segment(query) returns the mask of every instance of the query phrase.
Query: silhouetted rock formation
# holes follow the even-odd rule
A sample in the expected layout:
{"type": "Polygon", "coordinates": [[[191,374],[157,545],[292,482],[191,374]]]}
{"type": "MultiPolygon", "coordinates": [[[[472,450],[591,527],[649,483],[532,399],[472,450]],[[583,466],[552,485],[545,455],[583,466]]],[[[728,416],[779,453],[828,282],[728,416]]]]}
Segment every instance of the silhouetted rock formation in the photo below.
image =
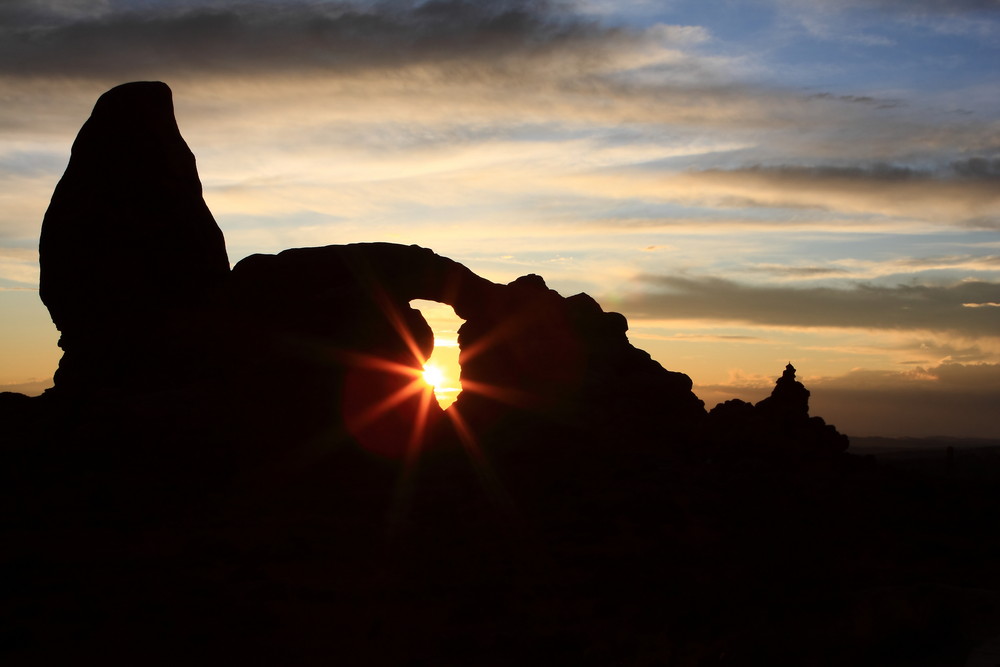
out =
{"type": "Polygon", "coordinates": [[[489,282],[455,262],[420,247],[375,243],[288,250],[273,256],[253,255],[237,264],[221,299],[238,335],[227,347],[234,386],[266,396],[266,387],[283,387],[282,411],[296,415],[295,423],[345,430],[375,450],[400,452],[412,442],[417,423],[428,432],[443,414],[418,380],[420,368],[433,349],[433,336],[419,312],[409,307],[410,300],[425,299],[450,304],[465,321],[460,331],[463,394],[452,408],[457,418],[486,438],[494,426],[529,428],[543,423],[585,434],[642,435],[664,439],[689,439],[705,412],[686,375],[666,370],[627,341],[625,317],[604,311],[585,293],[566,298],[547,288],[539,276],[525,276],[505,286],[489,282]],[[329,406],[340,406],[343,425],[329,406]]]}
{"type": "Polygon", "coordinates": [[[370,448],[385,454],[399,454],[414,444],[414,438],[424,439],[442,414],[428,387],[419,379],[423,363],[433,350],[433,334],[420,313],[408,305],[412,299],[429,299],[448,303],[465,316],[490,301],[497,287],[459,264],[420,247],[378,243],[287,250],[276,255],[253,255],[237,263],[219,301],[233,334],[227,349],[231,385],[245,397],[241,403],[255,403],[253,395],[270,397],[260,409],[284,414],[282,422],[301,424],[304,428],[323,429],[332,437],[346,432],[370,448]],[[272,394],[274,387],[281,387],[281,397],[272,394]]]}
{"type": "Polygon", "coordinates": [[[785,421],[795,421],[808,417],[809,410],[808,401],[810,393],[803,384],[795,379],[796,370],[791,363],[788,363],[781,377],[777,380],[770,396],[762,400],[755,405],[757,411],[773,419],[785,421]]]}
{"type": "Polygon", "coordinates": [[[480,300],[459,331],[463,391],[455,405],[460,412],[476,421],[481,430],[514,410],[548,419],[604,442],[607,437],[656,439],[667,445],[677,440],[688,441],[705,416],[702,402],[693,393],[689,376],[664,369],[645,352],[632,346],[627,339],[627,320],[619,313],[607,313],[586,293],[565,298],[547,288],[541,276],[527,275],[494,292],[491,300],[480,300]]]}
{"type": "Polygon", "coordinates": [[[204,202],[194,157],[180,134],[174,118],[170,88],[160,82],[137,82],[119,86],[102,95],[75,141],[67,170],[56,188],[43,223],[40,242],[40,294],[62,336],[60,344],[65,353],[55,380],[58,391],[133,391],[138,381],[154,385],[188,374],[193,366],[185,361],[198,335],[195,313],[206,293],[226,278],[229,268],[224,238],[204,202]]]}
{"type": "MultiPolygon", "coordinates": [[[[72,159],[46,213],[40,246],[41,295],[61,333],[64,353],[53,394],[111,398],[135,412],[152,392],[175,391],[190,396],[172,421],[218,422],[218,429],[253,439],[324,437],[358,439],[374,450],[398,454],[432,437],[443,413],[419,380],[421,365],[433,348],[433,336],[419,312],[408,305],[415,298],[449,303],[465,321],[460,331],[462,393],[453,408],[452,421],[485,437],[546,440],[551,428],[579,441],[625,440],[666,447],[693,446],[705,440],[707,417],[687,375],[667,370],[628,342],[625,317],[605,311],[585,293],[564,299],[533,274],[499,286],[426,249],[380,243],[287,250],[275,256],[254,255],[240,262],[230,274],[223,237],[204,203],[194,158],[176,128],[169,89],[163,83],[143,82],[118,86],[102,96],[74,144],[72,159]]],[[[843,437],[808,414],[808,394],[789,365],[771,397],[753,407],[731,402],[713,411],[709,441],[758,443],[744,449],[787,449],[780,443],[805,442],[808,451],[841,451],[843,437]]]]}
{"type": "Polygon", "coordinates": [[[819,417],[810,417],[808,402],[810,394],[803,384],[795,379],[796,369],[789,363],[776,383],[771,395],[754,405],[735,398],[719,404],[708,413],[711,430],[710,442],[716,452],[728,454],[747,454],[801,458],[830,457],[844,452],[848,449],[849,439],[819,417]]]}
{"type": "Polygon", "coordinates": [[[227,429],[264,437],[319,432],[376,442],[375,449],[398,451],[412,445],[415,419],[428,434],[442,415],[435,401],[413,385],[434,340],[421,315],[408,305],[413,298],[449,303],[466,322],[461,331],[463,393],[454,410],[483,433],[501,422],[526,428],[545,423],[586,434],[688,441],[705,415],[686,375],[666,370],[627,341],[625,317],[604,311],[586,294],[563,299],[537,276],[525,276],[507,286],[493,284],[456,263],[419,248],[379,244],[289,250],[272,257],[256,255],[241,261],[230,275],[223,237],[204,203],[194,159],[176,127],[169,90],[163,83],[141,82],[116,87],[101,97],[75,142],[71,160],[45,216],[40,246],[41,295],[61,333],[64,352],[53,394],[125,401],[132,411],[148,392],[183,391],[216,396],[217,415],[196,411],[176,419],[221,419],[227,429]]]}
{"type": "Polygon", "coordinates": [[[628,342],[625,317],[605,311],[585,293],[564,299],[533,274],[499,286],[424,248],[378,243],[287,250],[275,256],[255,255],[242,260],[230,274],[223,237],[204,203],[194,159],[176,127],[169,90],[163,83],[141,82],[116,87],[101,97],[75,142],[71,161],[46,213],[40,245],[41,295],[61,333],[64,352],[53,395],[109,399],[132,413],[170,402],[144,398],[165,391],[187,395],[172,422],[217,423],[216,429],[260,442],[316,437],[357,439],[373,450],[397,455],[435,439],[448,440],[443,413],[419,379],[422,362],[433,349],[433,336],[421,314],[408,305],[415,298],[449,303],[465,321],[459,334],[462,393],[451,411],[459,431],[472,427],[478,436],[545,441],[555,432],[580,442],[618,440],[682,449],[702,443],[747,451],[840,452],[847,440],[808,413],[809,392],[796,379],[790,363],[771,396],[754,406],[730,400],[707,416],[686,375],[667,370],[628,342]]]}

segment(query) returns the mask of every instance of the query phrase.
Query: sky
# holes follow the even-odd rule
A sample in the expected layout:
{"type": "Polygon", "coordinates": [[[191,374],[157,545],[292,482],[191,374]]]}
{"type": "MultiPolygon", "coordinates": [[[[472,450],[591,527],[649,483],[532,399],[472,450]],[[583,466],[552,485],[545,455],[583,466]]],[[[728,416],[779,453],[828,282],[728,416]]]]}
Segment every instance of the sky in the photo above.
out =
{"type": "MultiPolygon", "coordinates": [[[[601,0],[466,2],[364,1],[2,0],[0,18],[0,389],[36,393],[49,385],[60,354],[57,333],[38,297],[37,244],[41,221],[76,134],[101,92],[126,81],[161,80],[172,86],[178,126],[197,158],[205,199],[226,237],[230,260],[297,247],[381,240],[429,247],[498,283],[536,272],[564,296],[584,291],[629,319],[629,339],[669,369],[688,373],[708,408],[725,399],[761,400],[790,360],[812,393],[811,410],[850,435],[1000,437],[1000,41],[1000,0],[601,0]]],[[[430,317],[439,329],[455,329],[434,311],[430,317]]]]}

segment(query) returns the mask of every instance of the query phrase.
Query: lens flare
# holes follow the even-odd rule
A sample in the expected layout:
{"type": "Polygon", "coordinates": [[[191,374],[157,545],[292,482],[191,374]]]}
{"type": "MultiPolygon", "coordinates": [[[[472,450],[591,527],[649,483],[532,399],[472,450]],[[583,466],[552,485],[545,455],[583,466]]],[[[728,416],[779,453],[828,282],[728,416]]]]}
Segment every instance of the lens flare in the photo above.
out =
{"type": "Polygon", "coordinates": [[[436,388],[442,386],[446,381],[446,377],[442,369],[433,364],[425,364],[423,367],[423,380],[429,385],[436,388]]]}

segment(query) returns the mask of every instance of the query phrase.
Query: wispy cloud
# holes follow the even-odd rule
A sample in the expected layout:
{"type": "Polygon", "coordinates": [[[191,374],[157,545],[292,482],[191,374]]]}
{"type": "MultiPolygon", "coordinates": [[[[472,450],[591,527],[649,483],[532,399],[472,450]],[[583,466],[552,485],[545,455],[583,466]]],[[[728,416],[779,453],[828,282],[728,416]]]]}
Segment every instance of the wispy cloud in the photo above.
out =
{"type": "Polygon", "coordinates": [[[992,221],[1000,218],[1000,190],[996,159],[975,158],[953,163],[940,170],[925,170],[887,165],[864,167],[792,166],[753,166],[729,169],[686,170],[682,172],[647,169],[578,174],[565,177],[567,186],[616,198],[639,198],[720,209],[733,208],[763,208],[824,211],[839,215],[874,215],[945,224],[966,228],[993,228],[992,221]]]}
{"type": "Polygon", "coordinates": [[[1000,4],[993,0],[784,0],[785,4],[807,8],[821,7],[827,10],[878,9],[889,12],[908,14],[915,12],[953,13],[972,12],[995,12],[1000,13],[1000,4]]]}
{"type": "Polygon", "coordinates": [[[700,333],[679,333],[667,336],[648,333],[633,333],[630,337],[639,340],[683,341],[737,342],[745,343],[761,341],[765,339],[755,336],[739,335],[714,334],[700,333]]]}
{"type": "Polygon", "coordinates": [[[11,282],[16,284],[3,286],[8,290],[33,290],[37,289],[39,274],[37,249],[32,248],[0,247],[0,282],[11,282]]]}
{"type": "Polygon", "coordinates": [[[775,276],[780,278],[799,279],[817,278],[833,276],[841,276],[849,273],[847,269],[833,266],[801,266],[769,265],[764,264],[747,267],[745,271],[752,273],[758,273],[775,276]]]}
{"type": "Polygon", "coordinates": [[[4,11],[0,65],[7,74],[25,77],[44,75],[75,76],[173,72],[215,72],[229,75],[252,72],[317,70],[335,76],[367,70],[446,63],[481,65],[487,62],[497,70],[516,65],[518,58],[542,59],[571,51],[577,58],[601,60],[609,44],[619,44],[630,38],[622,32],[552,10],[548,3],[527,1],[477,2],[449,0],[438,2],[257,2],[196,4],[146,3],[135,9],[102,3],[103,12],[66,11],[51,3],[16,2],[4,11]]]}
{"type": "Polygon", "coordinates": [[[977,158],[952,164],[948,169],[935,172],[885,165],[877,165],[869,168],[799,167],[756,167],[734,170],[715,170],[686,174],[681,178],[767,206],[798,205],[847,212],[851,211],[964,223],[971,226],[975,220],[1000,214],[1000,173],[997,169],[1000,160],[977,158]]]}
{"type": "Polygon", "coordinates": [[[695,278],[676,276],[643,276],[640,281],[654,290],[625,299],[629,311],[640,317],[663,318],[686,318],[798,327],[843,327],[900,330],[929,330],[952,331],[978,336],[996,336],[1000,328],[1000,311],[992,308],[967,308],[962,304],[1000,302],[1000,283],[969,281],[949,286],[901,285],[890,287],[862,284],[846,289],[822,287],[802,288],[750,285],[717,278],[695,278]]]}
{"type": "Polygon", "coordinates": [[[1000,437],[1000,430],[993,415],[1000,400],[1000,364],[966,364],[948,363],[935,367],[919,368],[906,372],[858,370],[843,376],[814,381],[814,404],[819,409],[840,413],[852,423],[851,432],[858,435],[917,435],[940,434],[992,437],[1000,437]]]}
{"type": "Polygon", "coordinates": [[[810,94],[807,99],[839,101],[845,103],[866,105],[881,109],[893,108],[900,105],[899,100],[877,98],[869,95],[837,95],[827,92],[810,94]]]}

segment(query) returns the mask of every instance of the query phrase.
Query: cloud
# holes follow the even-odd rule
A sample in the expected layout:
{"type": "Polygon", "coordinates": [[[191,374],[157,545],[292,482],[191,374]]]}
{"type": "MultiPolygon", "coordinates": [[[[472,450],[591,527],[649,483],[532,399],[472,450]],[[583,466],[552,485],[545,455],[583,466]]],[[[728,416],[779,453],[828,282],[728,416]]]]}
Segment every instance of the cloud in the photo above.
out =
{"type": "MultiPolygon", "coordinates": [[[[992,45],[1000,29],[996,19],[1000,17],[1000,3],[995,0],[778,0],[780,11],[796,20],[814,38],[848,44],[859,44],[863,47],[889,47],[897,45],[898,27],[908,31],[916,28],[925,34],[959,35],[992,45]]],[[[925,59],[935,57],[932,49],[923,49],[922,54],[925,59]]],[[[904,42],[901,52],[907,47],[904,42]]]]}
{"type": "Polygon", "coordinates": [[[925,170],[879,163],[868,167],[800,166],[754,166],[731,169],[712,169],[661,175],[658,183],[661,197],[670,197],[717,206],[754,206],[784,208],[809,208],[853,214],[873,214],[955,224],[959,226],[982,226],[984,221],[1000,215],[1000,159],[972,158],[953,163],[939,170],[925,170]]]}
{"type": "Polygon", "coordinates": [[[765,339],[756,336],[740,335],[712,334],[699,334],[679,333],[667,336],[649,333],[637,332],[631,332],[630,338],[641,340],[680,341],[734,342],[748,343],[765,341],[765,339]]]}
{"type": "Polygon", "coordinates": [[[844,422],[850,424],[850,433],[857,435],[874,435],[1000,437],[1000,426],[994,417],[996,405],[1000,404],[1000,364],[967,364],[949,363],[929,368],[919,368],[906,372],[876,371],[854,371],[843,376],[814,381],[809,386],[813,393],[813,411],[817,414],[840,414],[844,422]]]}
{"type": "MultiPolygon", "coordinates": [[[[0,23],[0,83],[13,91],[26,81],[57,80],[64,104],[70,85],[91,80],[106,86],[132,79],[162,78],[176,86],[195,80],[206,90],[198,96],[215,105],[223,98],[261,106],[265,114],[281,103],[307,118],[370,120],[374,108],[383,119],[408,111],[408,120],[494,121],[505,116],[511,122],[650,124],[686,124],[692,127],[725,126],[739,130],[782,127],[791,115],[822,127],[845,106],[868,106],[865,95],[803,101],[801,92],[737,83],[742,64],[750,58],[706,54],[712,38],[702,26],[652,24],[640,28],[606,24],[573,12],[570,4],[519,0],[492,2],[444,0],[433,2],[309,2],[299,1],[262,3],[144,3],[135,11],[112,4],[95,13],[42,11],[40,3],[22,3],[0,23]]],[[[94,86],[79,95],[94,96],[94,86]]]]}
{"type": "MultiPolygon", "coordinates": [[[[185,4],[151,3],[138,10],[108,8],[96,13],[53,11],[53,6],[21,2],[5,10],[0,28],[0,71],[15,76],[78,76],[188,71],[230,74],[312,70],[337,75],[364,70],[437,63],[511,65],[503,59],[511,57],[537,58],[567,50],[581,57],[600,58],[605,47],[628,39],[621,30],[598,25],[555,10],[549,3],[528,1],[474,2],[462,0],[440,0],[431,2],[301,2],[185,4]]],[[[657,37],[690,41],[691,34],[661,34],[657,37]]]]}
{"type": "Polygon", "coordinates": [[[818,278],[834,276],[840,276],[850,273],[847,269],[837,267],[823,266],[792,266],[780,265],[762,264],[749,267],[745,270],[751,273],[761,273],[780,277],[793,279],[812,278],[818,278]]]}
{"type": "MultiPolygon", "coordinates": [[[[495,132],[529,126],[558,143],[574,131],[611,132],[629,127],[636,136],[622,141],[620,154],[632,153],[632,163],[668,159],[678,142],[710,139],[724,149],[685,164],[728,165],[717,153],[727,150],[786,159],[849,154],[853,160],[1000,145],[998,131],[972,119],[942,127],[940,122],[918,121],[914,109],[892,109],[894,101],[863,94],[805,93],[791,87],[760,85],[746,70],[755,55],[725,56],[705,27],[684,25],[620,26],[573,12],[573,4],[519,0],[503,2],[314,2],[295,1],[230,3],[144,2],[133,10],[128,3],[77,3],[68,11],[58,3],[19,2],[0,24],[0,84],[10,96],[0,114],[0,128],[12,130],[78,127],[95,99],[106,87],[129,79],[162,78],[174,87],[179,119],[192,146],[205,145],[196,132],[203,126],[207,141],[254,145],[259,138],[272,133],[270,147],[303,153],[309,145],[324,149],[338,130],[346,137],[391,137],[396,151],[408,145],[397,129],[410,127],[414,138],[429,128],[489,128],[495,132]]],[[[717,193],[705,175],[706,191],[718,205],[772,205],[751,193],[717,193]]],[[[992,210],[967,212],[962,219],[988,221],[998,215],[992,210]]],[[[588,156],[567,148],[568,159],[588,156]]],[[[591,161],[577,160],[577,168],[594,166],[591,161]]],[[[800,205],[786,197],[778,204],[800,205]]]]}
{"type": "Polygon", "coordinates": [[[810,278],[848,278],[858,280],[879,279],[912,280],[920,274],[933,276],[940,282],[941,276],[949,276],[963,279],[977,277],[989,281],[1000,277],[1000,256],[989,254],[954,254],[904,257],[881,260],[864,259],[857,257],[829,258],[825,266],[805,267],[763,264],[751,266],[740,270],[753,274],[763,274],[791,280],[810,278]]]}
{"type": "Polygon", "coordinates": [[[904,341],[897,346],[899,350],[918,358],[900,362],[905,365],[918,366],[934,366],[946,363],[962,363],[971,364],[1000,362],[1000,337],[969,339],[938,334],[904,341]]]}
{"type": "Polygon", "coordinates": [[[971,230],[1000,230],[1000,216],[995,217],[975,217],[964,220],[960,223],[961,226],[971,230]]]}
{"type": "Polygon", "coordinates": [[[3,285],[3,288],[14,290],[36,290],[39,278],[38,255],[37,249],[33,248],[5,247],[0,246],[0,283],[17,283],[13,285],[3,285]]]}
{"type": "Polygon", "coordinates": [[[913,285],[882,286],[859,284],[847,289],[824,287],[801,288],[750,285],[722,279],[643,275],[639,281],[655,290],[626,298],[620,307],[633,317],[663,319],[696,319],[747,323],[771,326],[855,328],[897,330],[933,330],[954,332],[972,336],[996,336],[1000,329],[1000,310],[993,308],[966,308],[965,303],[988,303],[1000,301],[1000,283],[967,281],[947,286],[913,285]]]}
{"type": "Polygon", "coordinates": [[[994,255],[977,256],[973,255],[943,255],[939,256],[918,257],[906,258],[894,261],[894,266],[902,268],[915,269],[929,269],[950,268],[954,267],[977,270],[1000,270],[1000,256],[994,255]]]}
{"type": "MultiPolygon", "coordinates": [[[[682,158],[590,169],[564,170],[555,176],[562,188],[588,197],[705,209],[696,214],[703,219],[733,211],[748,224],[779,225],[782,221],[821,224],[836,219],[838,225],[903,225],[912,230],[923,222],[928,230],[943,225],[956,229],[993,230],[1000,224],[1000,148],[1000,135],[984,126],[979,147],[983,154],[953,157],[971,147],[967,129],[945,125],[920,129],[902,114],[834,132],[844,122],[832,116],[835,103],[827,101],[822,112],[813,117],[804,111],[793,119],[791,110],[782,112],[789,124],[811,137],[807,142],[796,132],[781,132],[780,153],[771,154],[779,138],[754,145],[749,134],[743,134],[744,148],[734,140],[742,134],[722,117],[714,120],[719,147],[725,145],[721,137],[730,137],[730,151],[692,153],[682,158]],[[900,156],[892,163],[866,160],[867,153],[881,151],[900,156]],[[892,123],[910,126],[912,137],[893,137],[892,123]],[[943,146],[946,137],[952,144],[943,146]]],[[[630,225],[641,225],[657,219],[647,206],[630,225]]],[[[691,213],[671,211],[674,220],[691,213]]],[[[770,100],[778,108],[780,95],[770,100]]]]}
{"type": "Polygon", "coordinates": [[[826,7],[835,7],[844,9],[861,8],[876,8],[888,11],[905,13],[922,12],[938,12],[950,14],[964,12],[1000,12],[1000,3],[995,0],[832,0],[823,0],[822,5],[826,7]]]}
{"type": "Polygon", "coordinates": [[[695,180],[731,185],[745,196],[767,203],[778,197],[784,197],[801,205],[812,204],[818,206],[888,212],[918,211],[929,204],[936,204],[946,199],[954,202],[955,207],[967,209],[967,215],[975,215],[978,211],[1000,206],[1000,172],[997,168],[1000,160],[979,158],[954,163],[942,171],[930,171],[883,164],[877,164],[870,167],[753,167],[729,170],[710,170],[688,175],[695,180]],[[846,197],[858,202],[853,206],[845,202],[846,197]]]}
{"type": "Polygon", "coordinates": [[[868,21],[874,23],[889,17],[907,18],[917,16],[935,17],[948,16],[959,16],[967,14],[984,15],[1000,13],[1000,3],[996,0],[780,0],[779,4],[786,9],[796,10],[806,13],[816,12],[823,16],[834,14],[850,14],[855,21],[868,21]],[[866,14],[873,11],[879,12],[873,16],[866,14]]]}
{"type": "Polygon", "coordinates": [[[808,95],[806,99],[811,100],[827,100],[838,101],[853,104],[858,104],[870,106],[880,109],[887,109],[897,107],[901,103],[897,100],[876,98],[868,95],[837,95],[827,92],[808,95]]]}

